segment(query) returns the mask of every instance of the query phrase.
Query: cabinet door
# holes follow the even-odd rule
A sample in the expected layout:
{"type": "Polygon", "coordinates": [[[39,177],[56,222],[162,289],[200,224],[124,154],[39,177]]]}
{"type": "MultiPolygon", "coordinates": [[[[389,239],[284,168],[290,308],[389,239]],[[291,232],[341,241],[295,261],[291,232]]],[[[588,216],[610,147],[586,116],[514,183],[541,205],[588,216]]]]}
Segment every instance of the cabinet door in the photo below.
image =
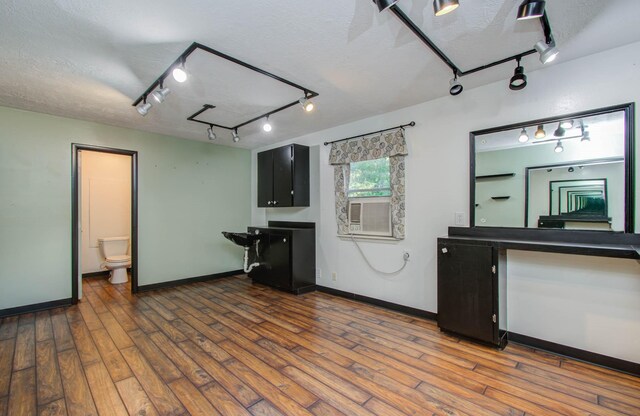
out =
{"type": "Polygon", "coordinates": [[[494,264],[493,248],[488,246],[457,244],[441,244],[438,247],[438,324],[440,328],[465,336],[493,344],[498,344],[498,325],[493,318],[495,313],[497,318],[497,276],[491,271],[494,264]]]}
{"type": "Polygon", "coordinates": [[[288,207],[292,206],[293,175],[292,152],[292,146],[285,146],[273,150],[273,198],[276,207],[288,207]]]}
{"type": "Polygon", "coordinates": [[[257,199],[258,207],[271,207],[270,203],[273,199],[273,151],[267,151],[258,153],[257,158],[257,199]]]}

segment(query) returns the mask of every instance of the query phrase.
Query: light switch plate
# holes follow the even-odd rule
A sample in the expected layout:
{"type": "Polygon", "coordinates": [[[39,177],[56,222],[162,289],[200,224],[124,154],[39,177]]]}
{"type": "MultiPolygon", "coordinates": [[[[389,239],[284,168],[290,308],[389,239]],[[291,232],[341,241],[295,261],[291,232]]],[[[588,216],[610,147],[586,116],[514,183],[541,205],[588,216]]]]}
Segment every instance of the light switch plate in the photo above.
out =
{"type": "Polygon", "coordinates": [[[465,214],[464,212],[456,212],[454,218],[454,222],[456,226],[464,226],[466,221],[465,214]]]}

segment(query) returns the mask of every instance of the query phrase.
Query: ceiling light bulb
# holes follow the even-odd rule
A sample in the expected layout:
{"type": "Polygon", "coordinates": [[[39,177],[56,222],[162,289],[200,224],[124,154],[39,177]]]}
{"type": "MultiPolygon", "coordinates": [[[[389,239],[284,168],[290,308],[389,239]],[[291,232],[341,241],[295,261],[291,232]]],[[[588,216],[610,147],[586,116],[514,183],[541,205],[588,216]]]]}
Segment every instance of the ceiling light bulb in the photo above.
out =
{"type": "Polygon", "coordinates": [[[240,141],[240,138],[237,132],[237,131],[233,130],[235,131],[232,132],[233,142],[236,143],[240,141]]]}
{"type": "Polygon", "coordinates": [[[399,1],[397,0],[374,0],[379,10],[379,12],[382,12],[390,7],[394,5],[399,1]]]}
{"type": "Polygon", "coordinates": [[[519,140],[520,143],[525,143],[529,141],[529,138],[528,133],[527,133],[525,128],[523,128],[520,135],[518,140],[519,140]]]}
{"type": "Polygon", "coordinates": [[[137,110],[140,115],[145,116],[147,115],[149,111],[152,107],[152,104],[145,101],[144,102],[137,106],[137,110]]]}
{"type": "Polygon", "coordinates": [[[216,139],[217,136],[216,135],[214,131],[212,126],[207,129],[207,131],[208,139],[212,141],[216,139]]]}
{"type": "Polygon", "coordinates": [[[151,94],[153,99],[158,103],[162,103],[170,93],[172,91],[168,88],[162,88],[160,89],[155,91],[151,94]]]}
{"type": "Polygon", "coordinates": [[[540,61],[544,64],[550,63],[550,62],[554,61],[559,53],[559,51],[556,47],[555,42],[551,42],[547,44],[545,41],[541,40],[536,43],[534,47],[540,56],[540,61]]]}
{"type": "Polygon", "coordinates": [[[459,6],[459,0],[433,0],[434,14],[437,16],[441,16],[453,11],[459,6]]]}
{"type": "Polygon", "coordinates": [[[265,132],[271,132],[272,130],[272,126],[269,121],[268,116],[265,122],[262,127],[265,132]]]}
{"type": "Polygon", "coordinates": [[[173,77],[177,82],[182,83],[186,81],[188,77],[188,76],[184,68],[184,65],[180,65],[182,66],[175,67],[172,72],[173,77]]]}
{"type": "Polygon", "coordinates": [[[546,133],[544,129],[544,127],[541,123],[541,125],[538,125],[538,127],[535,133],[534,137],[537,139],[541,139],[546,137],[546,133]]]}
{"type": "Polygon", "coordinates": [[[564,149],[562,144],[560,140],[557,143],[556,148],[555,146],[554,151],[555,153],[559,153],[563,152],[564,149]]]}
{"type": "Polygon", "coordinates": [[[574,125],[574,120],[564,120],[560,122],[560,127],[562,127],[564,129],[569,129],[573,127],[574,125]]]}
{"type": "Polygon", "coordinates": [[[525,88],[527,84],[527,78],[524,72],[524,68],[520,65],[520,61],[518,58],[518,65],[514,71],[514,74],[510,80],[509,89],[516,91],[521,90],[525,88]]]}
{"type": "Polygon", "coordinates": [[[524,0],[519,7],[517,15],[517,20],[524,20],[542,17],[544,13],[545,9],[545,1],[541,0],[524,0]]]}
{"type": "Polygon", "coordinates": [[[299,101],[301,105],[306,112],[310,112],[314,110],[315,107],[313,102],[307,98],[305,97],[304,97],[299,100],[299,101]]]}
{"type": "Polygon", "coordinates": [[[460,94],[463,90],[463,86],[459,80],[458,81],[457,76],[454,77],[454,78],[450,80],[450,95],[455,96],[460,94]]]}

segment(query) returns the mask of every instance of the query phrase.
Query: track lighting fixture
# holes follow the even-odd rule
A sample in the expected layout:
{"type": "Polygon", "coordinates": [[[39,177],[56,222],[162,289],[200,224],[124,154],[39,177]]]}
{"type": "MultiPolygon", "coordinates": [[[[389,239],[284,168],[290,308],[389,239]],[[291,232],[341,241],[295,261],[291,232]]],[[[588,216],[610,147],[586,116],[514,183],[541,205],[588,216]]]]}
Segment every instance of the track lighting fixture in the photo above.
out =
{"type": "Polygon", "coordinates": [[[520,143],[525,143],[529,141],[529,136],[525,128],[523,128],[520,135],[518,140],[519,140],[520,143]]]}
{"type": "Polygon", "coordinates": [[[560,122],[560,127],[562,127],[564,129],[568,129],[573,128],[574,124],[574,120],[570,119],[571,120],[564,120],[560,122]]]}
{"type": "Polygon", "coordinates": [[[265,132],[271,132],[272,130],[272,126],[269,121],[269,117],[267,115],[266,120],[262,127],[265,132]]]}
{"type": "Polygon", "coordinates": [[[557,143],[557,144],[554,149],[555,154],[556,153],[560,153],[564,151],[564,149],[561,141],[559,139],[557,143]]]}
{"type": "Polygon", "coordinates": [[[299,101],[302,107],[306,112],[310,112],[313,111],[315,107],[313,102],[305,96],[306,97],[302,97],[299,101]]]}
{"type": "Polygon", "coordinates": [[[207,129],[207,134],[208,138],[210,141],[214,141],[216,138],[217,137],[214,131],[213,130],[213,125],[209,125],[211,126],[207,129]]]}
{"type": "Polygon", "coordinates": [[[534,46],[535,50],[539,53],[541,63],[546,64],[554,61],[559,53],[558,49],[557,49],[554,40],[549,43],[543,40],[539,40],[534,46]]]}
{"type": "Polygon", "coordinates": [[[175,80],[180,83],[182,83],[186,81],[188,77],[187,73],[185,69],[185,62],[183,57],[181,64],[180,65],[175,67],[172,71],[172,75],[175,80]]]}
{"type": "Polygon", "coordinates": [[[519,56],[517,59],[517,66],[512,77],[510,81],[509,88],[514,91],[521,90],[525,88],[527,84],[527,78],[524,73],[524,69],[520,63],[521,59],[519,56]]]}
{"type": "Polygon", "coordinates": [[[152,108],[152,104],[147,102],[147,97],[145,96],[142,103],[137,106],[136,108],[138,112],[141,116],[146,116],[151,108],[152,108]]]}
{"type": "Polygon", "coordinates": [[[580,141],[583,142],[590,142],[590,135],[588,130],[588,127],[583,124],[581,124],[581,126],[582,136],[580,141]]]}
{"type": "Polygon", "coordinates": [[[562,137],[564,136],[566,132],[564,128],[562,127],[562,123],[560,123],[559,122],[558,127],[554,132],[554,136],[557,137],[562,137]]]}
{"type": "Polygon", "coordinates": [[[458,8],[459,4],[459,0],[434,0],[433,3],[434,12],[435,16],[441,16],[450,12],[458,8]]]}
{"type": "Polygon", "coordinates": [[[390,7],[394,5],[399,1],[397,0],[374,0],[374,1],[377,6],[379,10],[379,12],[382,12],[390,7]]]}
{"type": "Polygon", "coordinates": [[[463,86],[459,80],[458,81],[457,75],[458,74],[454,73],[454,78],[450,80],[450,95],[455,96],[460,94],[463,90],[463,86]]]}
{"type": "Polygon", "coordinates": [[[238,134],[237,130],[233,130],[232,133],[233,142],[236,143],[240,141],[240,138],[238,134]]]}
{"type": "Polygon", "coordinates": [[[163,102],[170,93],[172,91],[168,88],[163,88],[163,84],[161,82],[160,87],[161,88],[155,91],[151,94],[153,99],[159,104],[163,102]]]}
{"type": "Polygon", "coordinates": [[[529,19],[542,17],[544,13],[545,9],[545,1],[541,0],[524,0],[521,4],[518,9],[517,20],[525,20],[529,19]]]}
{"type": "Polygon", "coordinates": [[[538,125],[538,127],[535,133],[534,137],[537,139],[542,139],[546,137],[546,133],[544,129],[544,127],[541,123],[541,125],[538,125]]]}

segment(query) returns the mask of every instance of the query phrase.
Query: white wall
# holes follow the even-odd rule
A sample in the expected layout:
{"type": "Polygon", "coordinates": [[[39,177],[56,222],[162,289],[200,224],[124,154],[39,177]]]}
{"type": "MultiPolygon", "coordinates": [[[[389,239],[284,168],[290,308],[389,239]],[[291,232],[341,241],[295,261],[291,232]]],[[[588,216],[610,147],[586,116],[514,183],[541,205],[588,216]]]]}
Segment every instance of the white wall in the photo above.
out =
{"type": "MultiPolygon", "coordinates": [[[[370,270],[351,242],[337,238],[334,209],[333,170],[328,164],[329,147],[319,146],[319,206],[297,212],[296,217],[305,217],[319,222],[317,262],[323,273],[318,284],[430,311],[437,312],[436,238],[447,234],[447,227],[453,224],[455,212],[463,212],[469,217],[469,164],[468,135],[470,131],[634,101],[640,99],[640,79],[637,68],[640,61],[640,42],[578,60],[557,64],[529,74],[529,85],[524,91],[514,92],[507,89],[507,80],[470,90],[457,97],[446,97],[297,138],[291,142],[317,146],[323,142],[414,121],[418,124],[407,130],[409,156],[406,161],[406,215],[407,239],[397,243],[366,242],[361,245],[377,267],[392,270],[402,264],[402,252],[408,250],[412,259],[404,271],[393,277],[385,277],[370,270]],[[332,271],[337,272],[337,281],[330,280],[332,271]]],[[[640,282],[640,264],[636,262],[586,257],[579,260],[597,269],[608,284],[594,284],[594,279],[583,279],[584,269],[574,267],[575,257],[558,255],[552,266],[537,270],[536,277],[575,286],[577,291],[592,291],[607,302],[620,296],[636,300],[623,310],[604,307],[592,308],[593,298],[576,298],[573,303],[558,304],[553,317],[539,313],[547,307],[546,298],[553,295],[528,296],[532,288],[522,285],[526,276],[518,268],[537,261],[545,254],[523,253],[510,258],[509,299],[530,298],[528,303],[511,303],[509,314],[510,330],[562,344],[569,337],[574,347],[640,362],[640,349],[636,347],[640,336],[640,287],[629,282],[640,282]],[[591,310],[601,323],[618,319],[625,340],[614,345],[600,326],[577,326],[571,317],[577,305],[580,311],[591,310]],[[526,317],[538,315],[543,319],[534,325],[526,317]]],[[[256,208],[255,153],[266,148],[253,151],[252,217],[255,225],[262,225],[280,210],[256,208]]],[[[636,224],[640,215],[636,211],[636,224]]]]}
{"type": "Polygon", "coordinates": [[[104,259],[100,253],[98,239],[103,237],[130,236],[131,224],[131,156],[87,151],[80,151],[81,201],[81,273],[89,273],[104,270],[100,267],[104,259]]]}

